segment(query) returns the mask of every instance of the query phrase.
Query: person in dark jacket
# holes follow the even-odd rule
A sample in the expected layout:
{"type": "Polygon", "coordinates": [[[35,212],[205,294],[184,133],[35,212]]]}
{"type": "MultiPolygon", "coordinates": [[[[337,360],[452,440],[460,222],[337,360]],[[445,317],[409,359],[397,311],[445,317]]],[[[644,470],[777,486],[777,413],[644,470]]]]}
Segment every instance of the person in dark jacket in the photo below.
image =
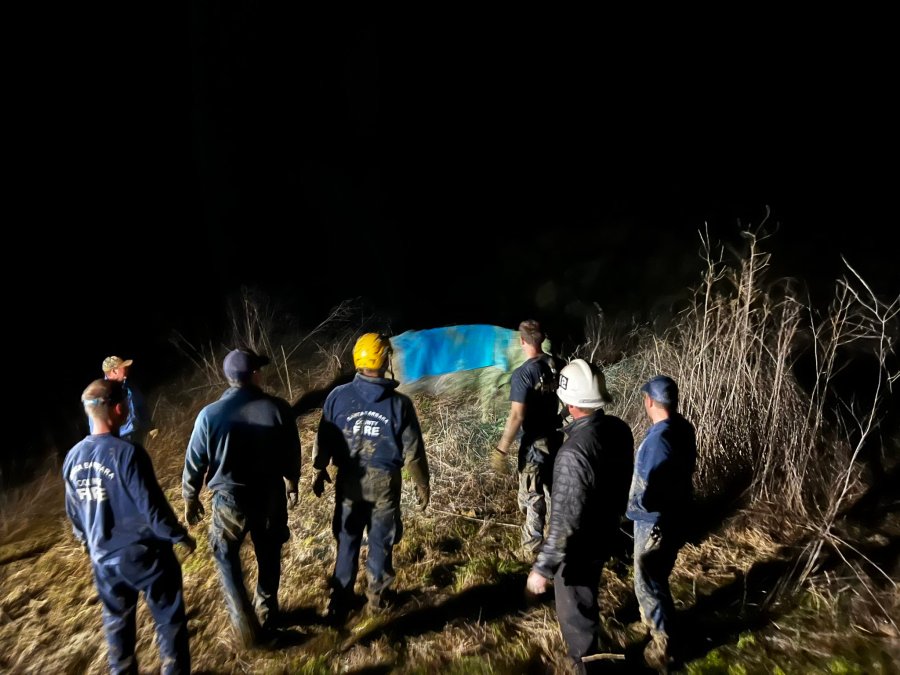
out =
{"type": "Polygon", "coordinates": [[[509,450],[521,429],[521,438],[518,450],[518,505],[525,518],[521,535],[521,546],[526,555],[534,555],[543,544],[546,516],[551,498],[554,459],[562,441],[560,407],[556,394],[558,374],[563,365],[562,360],[541,350],[545,336],[539,322],[527,319],[519,325],[520,343],[527,360],[512,373],[510,385],[510,410],[503,433],[492,455],[492,466],[499,474],[505,471],[509,450]]]}
{"type": "Polygon", "coordinates": [[[182,484],[186,519],[189,525],[197,524],[204,512],[199,496],[204,480],[212,493],[212,521],[209,533],[210,544],[217,564],[230,617],[239,638],[246,647],[267,643],[270,630],[278,621],[278,593],[280,582],[282,545],[288,540],[287,507],[296,505],[301,456],[301,445],[294,414],[286,400],[265,393],[260,387],[260,370],[270,359],[248,350],[233,350],[224,358],[223,369],[230,386],[219,400],[204,407],[198,414],[186,453],[182,484]],[[248,533],[252,539],[258,570],[254,601],[252,606],[244,584],[239,548],[248,533]]]}
{"type": "Polygon", "coordinates": [[[610,400],[602,371],[581,359],[576,359],[561,370],[557,394],[574,420],[562,430],[567,435],[555,460],[553,478],[554,494],[548,534],[527,579],[527,590],[536,596],[545,593],[552,579],[554,585],[556,609],[561,630],[577,672],[588,672],[582,659],[600,648],[598,591],[603,565],[614,549],[620,521],[625,512],[632,469],[634,442],[630,427],[620,418],[605,413],[601,406],[610,400]]]}
{"type": "Polygon", "coordinates": [[[121,381],[97,379],[85,389],[81,398],[87,415],[91,418],[93,431],[66,454],[62,471],[66,493],[66,510],[74,535],[90,556],[95,584],[102,607],[104,628],[108,645],[108,661],[112,673],[138,672],[138,665],[135,653],[137,600],[142,592],[155,622],[162,669],[166,673],[189,673],[191,664],[183,591],[181,567],[174,551],[176,545],[184,556],[194,551],[195,541],[177,519],[158,482],[149,456],[143,448],[117,437],[119,430],[129,414],[127,393],[121,381]]]}
{"type": "Polygon", "coordinates": [[[676,382],[670,377],[661,375],[652,378],[641,387],[644,409],[652,424],[637,451],[626,516],[634,522],[634,583],[642,619],[650,628],[652,638],[644,653],[648,665],[663,671],[675,662],[671,643],[674,607],[668,581],[678,553],[685,541],[685,530],[690,517],[693,493],[692,482],[697,453],[695,427],[678,413],[679,391],[676,382]]]}
{"type": "MultiPolygon", "coordinates": [[[[152,427],[151,415],[142,394],[138,388],[128,381],[129,370],[133,364],[133,359],[126,359],[116,356],[109,356],[102,361],[102,369],[105,379],[121,382],[126,392],[128,407],[128,414],[119,431],[119,438],[143,446],[147,437],[153,438],[156,432],[152,427]]],[[[87,416],[91,433],[93,433],[93,418],[87,416]]]]}
{"type": "Polygon", "coordinates": [[[430,477],[424,442],[412,400],[396,391],[397,381],[385,377],[390,361],[391,347],[388,337],[368,332],[356,341],[352,357],[357,372],[352,382],[337,387],[327,396],[318,429],[313,461],[317,474],[313,484],[313,493],[319,498],[330,479],[327,469],[329,462],[337,466],[333,530],[337,543],[336,562],[332,577],[328,616],[334,622],[343,622],[352,605],[363,531],[367,530],[368,550],[366,562],[368,608],[377,612],[386,606],[386,593],[395,579],[392,550],[402,537],[401,498],[401,471],[404,467],[416,485],[418,505],[424,511],[430,499],[430,477]]]}

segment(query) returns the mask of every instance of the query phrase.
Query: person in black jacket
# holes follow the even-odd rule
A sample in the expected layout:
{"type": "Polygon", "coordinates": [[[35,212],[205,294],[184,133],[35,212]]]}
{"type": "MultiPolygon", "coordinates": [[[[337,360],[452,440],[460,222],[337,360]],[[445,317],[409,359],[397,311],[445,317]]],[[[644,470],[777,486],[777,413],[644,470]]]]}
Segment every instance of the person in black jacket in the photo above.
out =
{"type": "Polygon", "coordinates": [[[577,672],[589,672],[581,659],[599,649],[599,624],[598,588],[604,562],[610,557],[621,519],[625,512],[632,471],[634,439],[630,428],[622,419],[605,413],[601,406],[610,400],[602,372],[582,359],[577,359],[561,370],[557,394],[574,420],[562,430],[567,434],[555,461],[553,476],[554,494],[548,535],[527,580],[527,590],[534,595],[544,594],[553,580],[557,614],[563,636],[577,672]]]}

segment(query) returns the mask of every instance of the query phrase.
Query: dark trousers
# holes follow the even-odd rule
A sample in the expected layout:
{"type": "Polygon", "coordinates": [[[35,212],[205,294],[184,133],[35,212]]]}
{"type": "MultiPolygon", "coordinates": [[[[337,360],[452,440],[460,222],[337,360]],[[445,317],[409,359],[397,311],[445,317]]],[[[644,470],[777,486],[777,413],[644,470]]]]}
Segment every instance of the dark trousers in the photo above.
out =
{"type": "Polygon", "coordinates": [[[635,592],[640,608],[642,620],[649,625],[653,634],[671,635],[671,624],[674,614],[674,607],[669,584],[669,577],[674,567],[678,552],[683,544],[683,538],[669,528],[659,526],[649,521],[634,521],[634,576],[635,592]]]}
{"type": "Polygon", "coordinates": [[[110,562],[94,564],[93,569],[95,583],[102,606],[104,629],[108,645],[108,662],[112,673],[138,673],[138,666],[135,654],[136,632],[136,615],[138,596],[142,593],[156,625],[157,640],[163,672],[169,674],[190,672],[190,658],[181,569],[170,544],[162,542],[152,548],[141,546],[131,546],[110,562]]]}
{"type": "Polygon", "coordinates": [[[281,560],[281,547],[288,537],[286,521],[286,506],[282,514],[277,505],[251,504],[249,499],[244,503],[227,493],[215,492],[212,502],[212,522],[209,537],[214,557],[217,563],[228,611],[233,625],[245,643],[252,642],[259,634],[260,621],[264,624],[278,612],[278,593],[280,582],[281,560]],[[250,602],[244,582],[240,556],[240,547],[247,534],[251,535],[258,569],[257,582],[254,598],[255,611],[250,602]]]}
{"type": "Polygon", "coordinates": [[[558,569],[554,579],[554,589],[556,609],[561,631],[566,644],[569,657],[578,665],[582,657],[597,652],[599,637],[599,617],[598,590],[603,566],[602,562],[591,562],[572,565],[565,562],[558,569]]]}
{"type": "Polygon", "coordinates": [[[332,586],[338,600],[346,600],[352,595],[356,578],[363,533],[367,530],[368,550],[366,564],[369,594],[379,595],[392,584],[395,578],[392,557],[393,546],[399,542],[402,536],[402,527],[400,505],[401,483],[401,473],[397,471],[389,472],[368,468],[363,473],[347,472],[342,476],[340,470],[337,478],[335,511],[333,521],[333,530],[337,543],[336,563],[332,581],[332,586]]]}

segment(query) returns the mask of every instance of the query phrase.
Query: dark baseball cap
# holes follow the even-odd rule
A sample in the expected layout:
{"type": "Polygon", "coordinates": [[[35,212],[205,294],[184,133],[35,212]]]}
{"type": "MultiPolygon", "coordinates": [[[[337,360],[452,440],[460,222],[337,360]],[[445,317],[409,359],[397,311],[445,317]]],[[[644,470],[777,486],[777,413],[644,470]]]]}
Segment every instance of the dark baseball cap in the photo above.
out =
{"type": "Polygon", "coordinates": [[[672,378],[663,375],[659,375],[652,378],[641,387],[641,391],[647,393],[651,399],[665,405],[677,404],[679,393],[677,384],[672,378]]]}
{"type": "Polygon", "coordinates": [[[257,354],[249,350],[239,349],[235,349],[226,356],[223,362],[223,370],[226,377],[230,380],[240,381],[247,380],[253,372],[270,363],[270,359],[266,356],[257,354]]]}

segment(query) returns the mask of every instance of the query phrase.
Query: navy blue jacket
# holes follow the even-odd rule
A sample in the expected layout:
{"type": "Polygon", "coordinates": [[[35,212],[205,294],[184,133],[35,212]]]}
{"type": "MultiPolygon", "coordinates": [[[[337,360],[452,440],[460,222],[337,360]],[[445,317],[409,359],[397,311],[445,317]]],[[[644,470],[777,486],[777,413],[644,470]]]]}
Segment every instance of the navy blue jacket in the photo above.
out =
{"type": "Polygon", "coordinates": [[[326,398],[318,431],[313,463],[315,469],[322,470],[331,462],[339,468],[361,468],[370,467],[390,472],[397,471],[406,466],[415,482],[420,485],[428,485],[429,475],[424,443],[412,399],[396,391],[397,382],[386,378],[370,377],[357,373],[353,381],[335,388],[326,398]]]}
{"type": "Polygon", "coordinates": [[[284,495],[284,478],[297,483],[300,473],[301,445],[294,414],[286,401],[266,393],[253,384],[227,389],[219,400],[206,406],[198,414],[186,453],[182,485],[182,490],[185,501],[196,500],[205,478],[209,490],[223,492],[239,497],[276,491],[284,495]]]}
{"type": "Polygon", "coordinates": [[[631,521],[664,522],[678,525],[683,517],[689,514],[693,496],[692,479],[696,463],[697,450],[695,429],[691,423],[679,414],[674,413],[669,418],[658,422],[650,427],[636,454],[634,474],[630,491],[627,516],[631,521]]]}
{"type": "Polygon", "coordinates": [[[73,447],[65,458],[62,472],[66,489],[66,511],[77,539],[86,544],[94,563],[115,562],[114,558],[136,547],[152,547],[160,541],[175,543],[187,539],[187,532],[177,519],[158,482],[149,456],[143,448],[106,433],[88,436],[73,447]]]}

